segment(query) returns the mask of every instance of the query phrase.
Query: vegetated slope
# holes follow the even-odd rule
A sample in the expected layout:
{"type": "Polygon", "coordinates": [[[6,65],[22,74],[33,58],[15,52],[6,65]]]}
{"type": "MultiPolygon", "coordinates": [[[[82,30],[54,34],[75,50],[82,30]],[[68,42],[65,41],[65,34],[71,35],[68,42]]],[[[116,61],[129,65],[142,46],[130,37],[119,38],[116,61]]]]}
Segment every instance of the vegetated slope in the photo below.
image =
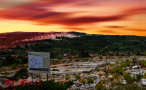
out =
{"type": "Polygon", "coordinates": [[[43,35],[45,33],[31,32],[13,32],[11,33],[4,33],[0,34],[0,45],[7,45],[8,46],[12,44],[12,42],[19,41],[20,40],[32,38],[39,35],[43,35]]]}
{"type": "MultiPolygon", "coordinates": [[[[55,41],[51,40],[45,40],[37,42],[31,46],[31,49],[37,51],[48,51],[54,53],[56,55],[62,53],[67,53],[76,54],[79,50],[80,49],[88,50],[91,53],[96,53],[104,55],[109,54],[111,54],[108,52],[116,53],[120,53],[129,54],[130,52],[136,54],[140,54],[145,51],[146,51],[146,37],[130,36],[122,36],[114,35],[116,36],[104,35],[81,35],[81,37],[75,38],[62,38],[62,40],[55,41]]],[[[80,34],[78,33],[76,34],[78,35],[80,34]]],[[[77,33],[73,33],[75,34],[77,33]]]]}

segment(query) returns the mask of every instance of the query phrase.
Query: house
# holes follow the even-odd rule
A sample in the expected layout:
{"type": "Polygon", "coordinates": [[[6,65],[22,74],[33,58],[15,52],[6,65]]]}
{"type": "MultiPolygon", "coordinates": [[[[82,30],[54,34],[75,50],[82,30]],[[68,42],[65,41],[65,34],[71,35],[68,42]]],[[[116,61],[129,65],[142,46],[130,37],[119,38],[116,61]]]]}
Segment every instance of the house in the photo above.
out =
{"type": "Polygon", "coordinates": [[[123,55],[123,53],[118,53],[119,55],[123,55]]]}
{"type": "Polygon", "coordinates": [[[95,56],[98,56],[98,54],[95,54],[95,56]]]}
{"type": "Polygon", "coordinates": [[[113,54],[116,55],[118,54],[113,54]]]}
{"type": "Polygon", "coordinates": [[[78,57],[78,55],[75,55],[75,57],[78,57]]]}
{"type": "Polygon", "coordinates": [[[29,52],[31,50],[26,50],[26,52],[29,52]]]}
{"type": "Polygon", "coordinates": [[[75,58],[75,56],[70,56],[71,58],[75,58]]]}
{"type": "Polygon", "coordinates": [[[95,55],[93,54],[88,54],[92,57],[95,55]]]}
{"type": "Polygon", "coordinates": [[[14,57],[15,59],[19,56],[15,55],[11,55],[13,59],[14,57]]]}
{"type": "Polygon", "coordinates": [[[63,59],[68,59],[68,57],[63,57],[63,59]]]}
{"type": "Polygon", "coordinates": [[[65,57],[67,57],[67,54],[64,54],[65,57]]]}

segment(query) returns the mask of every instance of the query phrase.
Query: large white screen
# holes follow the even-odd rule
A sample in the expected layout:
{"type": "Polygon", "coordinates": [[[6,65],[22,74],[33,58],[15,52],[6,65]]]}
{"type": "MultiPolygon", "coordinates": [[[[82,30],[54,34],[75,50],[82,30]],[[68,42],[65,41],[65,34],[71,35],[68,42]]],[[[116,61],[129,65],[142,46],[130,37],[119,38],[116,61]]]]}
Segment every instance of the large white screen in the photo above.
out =
{"type": "Polygon", "coordinates": [[[42,61],[42,57],[33,56],[29,56],[29,67],[32,68],[42,68],[43,66],[42,67],[43,62],[42,61]]]}

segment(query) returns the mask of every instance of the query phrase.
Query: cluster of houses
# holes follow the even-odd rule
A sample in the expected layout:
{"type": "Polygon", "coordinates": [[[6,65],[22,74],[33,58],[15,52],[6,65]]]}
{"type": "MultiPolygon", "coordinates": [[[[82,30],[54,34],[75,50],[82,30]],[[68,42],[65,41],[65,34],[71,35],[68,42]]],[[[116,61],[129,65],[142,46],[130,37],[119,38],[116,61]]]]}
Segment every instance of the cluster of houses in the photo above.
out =
{"type": "MultiPolygon", "coordinates": [[[[63,59],[76,58],[80,55],[69,56],[66,54],[65,53],[63,59]]],[[[90,58],[91,57],[98,56],[98,54],[93,54],[89,53],[90,58]]]]}
{"type": "MultiPolygon", "coordinates": [[[[70,76],[70,79],[69,80],[73,81],[73,85],[69,88],[72,90],[78,89],[83,90],[95,90],[95,85],[99,83],[102,79],[102,81],[106,81],[107,82],[103,83],[106,88],[114,88],[118,87],[116,85],[114,86],[111,85],[111,78],[113,78],[113,76],[110,72],[109,75],[106,75],[104,71],[105,69],[110,71],[111,70],[114,68],[115,68],[115,63],[116,65],[115,61],[117,60],[113,61],[109,60],[110,62],[110,64],[106,65],[102,65],[102,62],[101,65],[98,66],[99,69],[100,70],[95,70],[89,73],[82,73],[80,74],[81,78],[80,79],[75,78],[73,73],[68,75],[70,76]],[[87,81],[87,77],[88,78],[92,78],[94,81],[92,83],[88,83],[87,81]],[[81,79],[82,79],[86,80],[86,82],[85,83],[81,82],[81,79]]],[[[141,69],[140,66],[136,65],[138,66],[133,66],[132,68],[128,67],[127,68],[126,66],[126,71],[125,68],[122,69],[125,70],[124,72],[129,73],[132,77],[138,74],[144,75],[144,74],[146,71],[145,69],[141,69]]],[[[66,75],[58,75],[60,76],[55,75],[51,75],[50,78],[50,79],[52,78],[56,80],[54,81],[64,81],[62,82],[68,81],[65,78],[66,75]]],[[[122,75],[119,76],[121,83],[125,84],[127,83],[126,80],[125,81],[122,75]]],[[[6,70],[7,71],[11,71],[11,67],[6,67],[1,69],[2,71],[6,70]]],[[[146,79],[142,79],[141,82],[142,85],[146,85],[146,79]]],[[[95,59],[97,64],[97,65],[100,64],[100,63],[101,62],[96,60],[97,58],[95,58],[94,57],[93,62],[94,60],[95,59]]],[[[13,58],[17,58],[17,55],[12,55],[13,58]]],[[[14,75],[14,73],[13,73],[9,75],[8,76],[10,77],[14,75]]],[[[69,55],[65,54],[63,55],[67,57],[69,55]]],[[[115,77],[113,80],[114,81],[116,81],[115,77]]],[[[46,76],[45,74],[44,79],[46,76]]],[[[104,56],[103,59],[104,61],[104,56]]],[[[125,60],[127,59],[126,57],[125,60]]],[[[39,79],[38,77],[37,79],[39,79]]]]}
{"type": "Polygon", "coordinates": [[[79,57],[77,56],[79,55],[69,56],[66,54],[65,53],[63,59],[75,58],[79,57]]]}

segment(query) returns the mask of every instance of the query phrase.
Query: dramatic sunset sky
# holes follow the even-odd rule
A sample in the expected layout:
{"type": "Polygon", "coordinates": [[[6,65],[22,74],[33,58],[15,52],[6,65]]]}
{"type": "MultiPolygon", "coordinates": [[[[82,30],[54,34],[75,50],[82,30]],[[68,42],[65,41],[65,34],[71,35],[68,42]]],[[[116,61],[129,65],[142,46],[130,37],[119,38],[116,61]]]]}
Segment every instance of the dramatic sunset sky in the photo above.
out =
{"type": "Polygon", "coordinates": [[[0,0],[0,33],[11,32],[23,31],[26,32],[37,32],[64,31],[71,31],[84,32],[90,34],[96,34],[117,35],[129,35],[146,36],[146,0],[0,0]]]}

